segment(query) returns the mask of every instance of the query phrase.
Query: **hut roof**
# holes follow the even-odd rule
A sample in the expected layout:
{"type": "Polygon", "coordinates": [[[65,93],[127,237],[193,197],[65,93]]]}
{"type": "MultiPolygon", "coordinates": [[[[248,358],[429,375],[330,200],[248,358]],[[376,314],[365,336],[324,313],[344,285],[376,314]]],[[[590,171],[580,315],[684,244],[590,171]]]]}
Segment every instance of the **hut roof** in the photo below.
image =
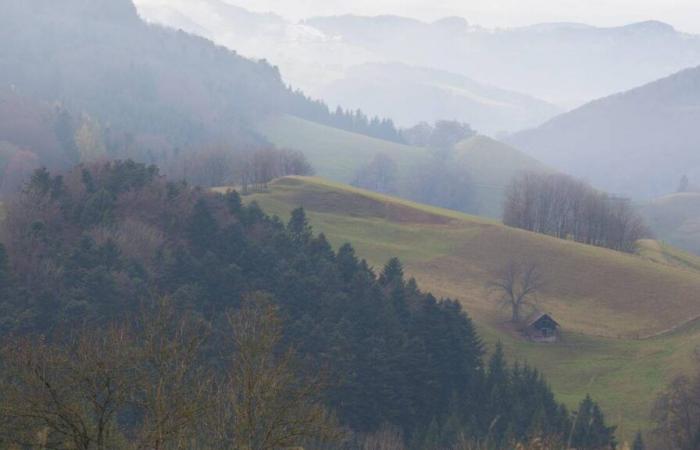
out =
{"type": "Polygon", "coordinates": [[[529,327],[533,326],[538,322],[545,318],[547,318],[553,322],[556,326],[560,326],[558,322],[552,318],[552,317],[549,313],[545,313],[540,312],[533,314],[528,320],[527,324],[529,327]]]}

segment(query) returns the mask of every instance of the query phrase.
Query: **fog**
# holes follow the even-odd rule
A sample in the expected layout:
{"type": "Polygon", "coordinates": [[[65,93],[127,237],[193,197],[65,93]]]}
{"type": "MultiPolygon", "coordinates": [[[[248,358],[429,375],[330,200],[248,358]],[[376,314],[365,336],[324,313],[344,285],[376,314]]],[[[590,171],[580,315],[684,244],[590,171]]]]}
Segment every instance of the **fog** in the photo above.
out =
{"type": "MultiPolygon", "coordinates": [[[[700,23],[697,19],[700,14],[700,5],[694,0],[643,0],[639,1],[625,0],[591,0],[584,2],[572,0],[497,0],[486,2],[475,0],[447,0],[436,2],[421,0],[358,0],[351,2],[331,0],[227,0],[232,4],[257,12],[272,12],[294,20],[301,20],[312,16],[349,14],[368,15],[392,14],[432,21],[447,16],[465,17],[471,22],[490,27],[505,27],[522,26],[547,22],[577,22],[600,26],[615,26],[652,19],[664,21],[686,32],[700,32],[700,23]]],[[[137,5],[149,7],[173,4],[175,0],[136,0],[137,5]]]]}

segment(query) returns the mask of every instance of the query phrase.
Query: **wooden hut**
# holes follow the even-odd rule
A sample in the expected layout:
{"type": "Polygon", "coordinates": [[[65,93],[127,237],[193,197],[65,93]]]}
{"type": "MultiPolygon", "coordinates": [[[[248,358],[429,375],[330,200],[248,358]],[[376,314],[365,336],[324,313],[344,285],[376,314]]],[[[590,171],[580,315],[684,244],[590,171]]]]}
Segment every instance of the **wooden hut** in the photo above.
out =
{"type": "Polygon", "coordinates": [[[526,333],[530,339],[536,342],[557,342],[560,337],[560,325],[554,320],[550,314],[544,313],[536,313],[527,321],[526,333]]]}

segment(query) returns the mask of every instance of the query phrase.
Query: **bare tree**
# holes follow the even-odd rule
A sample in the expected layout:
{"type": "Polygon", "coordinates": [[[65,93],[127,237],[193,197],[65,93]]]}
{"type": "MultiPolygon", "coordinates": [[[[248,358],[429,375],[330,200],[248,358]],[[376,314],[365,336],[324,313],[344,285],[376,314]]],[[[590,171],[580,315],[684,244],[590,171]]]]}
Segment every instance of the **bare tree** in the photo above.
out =
{"type": "Polygon", "coordinates": [[[365,437],[360,448],[363,450],[405,450],[406,446],[401,431],[393,427],[385,425],[376,432],[365,437]]]}
{"type": "Polygon", "coordinates": [[[511,308],[512,316],[511,321],[518,324],[521,320],[521,315],[523,307],[528,306],[534,306],[534,301],[538,292],[544,285],[544,281],[540,272],[535,264],[520,264],[515,262],[511,262],[506,266],[500,270],[496,278],[488,283],[487,285],[490,290],[498,295],[502,305],[511,308]]]}
{"type": "Polygon", "coordinates": [[[585,183],[563,174],[526,173],[514,179],[506,192],[503,215],[503,224],[565,239],[570,239],[580,242],[627,252],[634,252],[638,240],[650,235],[642,218],[632,207],[629,200],[613,197],[598,191],[585,183]]]}
{"type": "Polygon", "coordinates": [[[231,336],[236,352],[218,396],[219,406],[218,426],[220,443],[218,447],[251,450],[269,450],[299,446],[308,441],[333,441],[339,438],[340,434],[334,420],[321,404],[322,383],[318,379],[300,378],[297,371],[294,352],[288,351],[280,354],[278,349],[282,335],[282,325],[277,309],[267,295],[257,294],[247,298],[239,311],[229,314],[229,322],[232,328],[231,336]]]}
{"type": "Polygon", "coordinates": [[[10,444],[35,448],[72,448],[80,450],[104,450],[116,448],[123,438],[116,424],[117,413],[128,401],[131,378],[130,338],[123,328],[111,328],[106,332],[84,332],[80,336],[71,338],[67,345],[51,344],[42,339],[25,338],[12,341],[2,349],[3,370],[0,385],[0,421],[4,426],[2,440],[10,444]]]}
{"type": "Polygon", "coordinates": [[[132,398],[133,406],[143,418],[134,436],[139,448],[155,450],[178,448],[188,448],[188,440],[194,436],[210,404],[212,377],[202,358],[202,348],[209,335],[209,327],[203,322],[178,313],[168,299],[162,299],[153,308],[145,311],[139,323],[140,335],[135,345],[136,367],[132,398]]]}
{"type": "Polygon", "coordinates": [[[131,328],[123,325],[105,329],[85,330],[62,339],[55,338],[49,343],[44,339],[21,339],[11,341],[2,351],[3,369],[0,373],[0,422],[5,426],[0,441],[35,448],[66,448],[82,450],[103,450],[119,448],[147,449],[151,450],[189,448],[188,440],[194,437],[206,409],[211,403],[207,368],[200,359],[201,347],[207,335],[206,329],[175,315],[174,310],[166,301],[162,301],[131,328]],[[132,418],[126,423],[118,423],[118,416],[126,414],[132,418]]]}
{"type": "Polygon", "coordinates": [[[682,376],[675,378],[665,390],[657,398],[651,414],[655,427],[650,435],[656,448],[667,450],[696,450],[700,444],[700,375],[693,377],[682,376]]]}
{"type": "Polygon", "coordinates": [[[377,192],[384,193],[394,193],[395,187],[397,167],[395,162],[388,156],[378,152],[369,163],[359,168],[351,185],[377,192]]]}

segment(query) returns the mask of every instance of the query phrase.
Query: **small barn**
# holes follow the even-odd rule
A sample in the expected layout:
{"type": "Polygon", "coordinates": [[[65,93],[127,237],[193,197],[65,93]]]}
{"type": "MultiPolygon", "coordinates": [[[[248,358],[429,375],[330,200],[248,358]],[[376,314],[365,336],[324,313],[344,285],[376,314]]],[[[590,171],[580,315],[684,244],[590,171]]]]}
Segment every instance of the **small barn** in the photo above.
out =
{"type": "Polygon", "coordinates": [[[560,325],[554,320],[550,314],[544,313],[536,313],[528,320],[527,324],[526,333],[530,339],[536,342],[557,342],[560,337],[559,328],[560,330],[560,325]]]}

